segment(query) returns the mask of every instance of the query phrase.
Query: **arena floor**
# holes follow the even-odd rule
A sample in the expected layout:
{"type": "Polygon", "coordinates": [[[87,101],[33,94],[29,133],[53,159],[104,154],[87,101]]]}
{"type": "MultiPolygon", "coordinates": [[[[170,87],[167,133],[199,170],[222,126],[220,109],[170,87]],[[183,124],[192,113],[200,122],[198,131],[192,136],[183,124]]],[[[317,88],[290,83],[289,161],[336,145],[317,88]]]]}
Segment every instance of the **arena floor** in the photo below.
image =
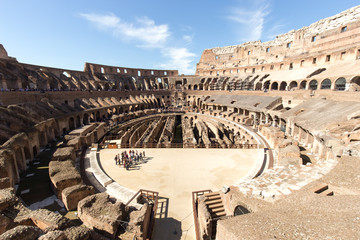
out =
{"type": "Polygon", "coordinates": [[[106,173],[117,182],[123,186],[131,189],[135,191],[142,189],[150,190],[159,192],[160,200],[157,219],[153,234],[153,239],[169,240],[176,239],[195,239],[195,233],[193,224],[192,203],[192,198],[191,193],[194,191],[210,189],[214,191],[218,191],[225,185],[229,186],[246,177],[252,172],[256,171],[256,164],[259,154],[263,153],[263,149],[169,149],[165,148],[161,149],[136,149],[139,151],[145,151],[146,155],[146,162],[140,164],[128,171],[122,167],[115,165],[114,157],[118,153],[126,149],[105,149],[100,151],[100,161],[106,173]]]}

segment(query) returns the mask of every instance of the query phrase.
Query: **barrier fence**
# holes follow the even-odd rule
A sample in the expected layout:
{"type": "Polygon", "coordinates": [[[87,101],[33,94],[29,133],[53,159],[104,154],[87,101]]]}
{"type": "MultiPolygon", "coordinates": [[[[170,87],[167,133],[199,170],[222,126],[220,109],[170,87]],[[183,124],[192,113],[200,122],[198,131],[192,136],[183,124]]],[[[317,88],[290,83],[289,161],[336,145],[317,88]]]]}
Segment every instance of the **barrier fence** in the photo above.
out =
{"type": "Polygon", "coordinates": [[[257,149],[262,147],[262,145],[258,144],[236,144],[230,145],[222,144],[224,145],[216,144],[198,144],[176,143],[146,143],[130,144],[126,144],[108,143],[104,142],[104,143],[99,144],[99,148],[102,149],[106,149],[106,148],[110,149],[129,148],[216,148],[231,149],[229,148],[236,149],[257,149]]]}

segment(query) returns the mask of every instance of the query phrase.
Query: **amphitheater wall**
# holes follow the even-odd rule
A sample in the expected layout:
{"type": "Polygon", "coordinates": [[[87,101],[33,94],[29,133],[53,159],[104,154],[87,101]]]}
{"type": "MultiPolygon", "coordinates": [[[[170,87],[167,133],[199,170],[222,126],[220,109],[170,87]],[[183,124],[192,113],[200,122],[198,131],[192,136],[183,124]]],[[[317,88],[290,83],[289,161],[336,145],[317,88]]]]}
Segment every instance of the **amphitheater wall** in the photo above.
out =
{"type": "Polygon", "coordinates": [[[0,92],[0,104],[7,106],[13,104],[34,103],[39,102],[43,99],[61,104],[65,103],[74,106],[74,100],[78,99],[101,98],[109,98],[114,97],[117,99],[121,98],[124,99],[128,98],[130,95],[139,96],[150,96],[154,95],[155,98],[161,99],[162,97],[171,96],[171,92],[167,90],[163,90],[159,91],[44,91],[46,92],[32,91],[25,92],[17,91],[6,91],[0,92]]]}

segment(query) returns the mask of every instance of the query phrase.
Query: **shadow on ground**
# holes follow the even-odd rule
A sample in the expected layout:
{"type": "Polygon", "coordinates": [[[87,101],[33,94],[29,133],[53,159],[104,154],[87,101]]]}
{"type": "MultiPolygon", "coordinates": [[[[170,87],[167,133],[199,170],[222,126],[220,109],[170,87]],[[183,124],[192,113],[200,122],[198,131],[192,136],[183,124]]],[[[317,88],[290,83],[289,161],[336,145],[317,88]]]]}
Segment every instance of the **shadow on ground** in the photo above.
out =
{"type": "Polygon", "coordinates": [[[182,223],[177,220],[172,218],[158,218],[155,220],[155,224],[152,236],[152,239],[161,240],[180,240],[182,235],[182,231],[181,224],[182,223]]]}

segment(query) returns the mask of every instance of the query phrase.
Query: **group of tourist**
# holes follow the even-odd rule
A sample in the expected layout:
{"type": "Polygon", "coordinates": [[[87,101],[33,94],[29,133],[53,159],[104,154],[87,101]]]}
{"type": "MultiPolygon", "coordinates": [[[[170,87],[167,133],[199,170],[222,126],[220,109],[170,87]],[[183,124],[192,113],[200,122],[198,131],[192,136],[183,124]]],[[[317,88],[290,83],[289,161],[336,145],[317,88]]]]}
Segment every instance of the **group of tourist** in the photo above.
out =
{"type": "Polygon", "coordinates": [[[114,159],[116,165],[122,166],[128,170],[132,165],[136,165],[137,164],[145,158],[145,151],[142,152],[137,150],[129,150],[129,152],[125,151],[121,152],[121,154],[117,154],[114,159]]]}

